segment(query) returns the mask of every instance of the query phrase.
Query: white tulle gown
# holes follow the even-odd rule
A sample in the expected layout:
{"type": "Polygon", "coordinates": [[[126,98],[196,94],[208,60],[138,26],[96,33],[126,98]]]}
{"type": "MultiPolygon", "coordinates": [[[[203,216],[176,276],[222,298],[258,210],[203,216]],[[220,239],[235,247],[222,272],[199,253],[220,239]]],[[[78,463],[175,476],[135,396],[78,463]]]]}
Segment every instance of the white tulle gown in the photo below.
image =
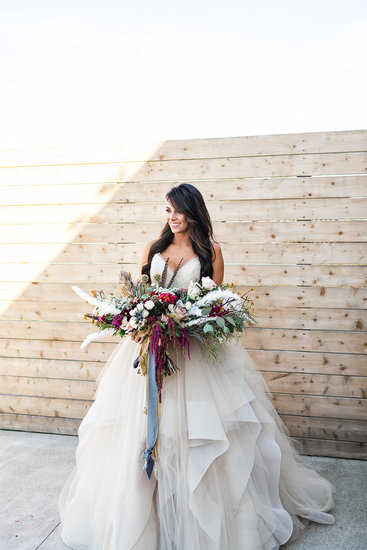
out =
{"type": "MultiPolygon", "coordinates": [[[[115,348],[100,375],[95,400],[80,426],[75,468],[66,483],[59,498],[60,534],[64,542],[73,549],[116,550],[273,550],[297,535],[308,520],[329,524],[334,522],[333,516],[327,513],[333,506],[332,485],[325,479],[304,465],[285,432],[285,428],[265,393],[267,386],[246,350],[238,342],[223,345],[219,366],[203,356],[199,344],[191,340],[191,359],[178,359],[180,372],[164,378],[159,433],[158,464],[151,478],[147,477],[141,456],[146,447],[145,380],[133,367],[140,345],[125,337],[115,348]]],[[[197,256],[181,267],[174,282],[174,286],[187,287],[190,280],[199,279],[200,263],[197,256]]],[[[151,275],[162,272],[164,262],[160,254],[155,254],[151,267],[151,275]]]]}

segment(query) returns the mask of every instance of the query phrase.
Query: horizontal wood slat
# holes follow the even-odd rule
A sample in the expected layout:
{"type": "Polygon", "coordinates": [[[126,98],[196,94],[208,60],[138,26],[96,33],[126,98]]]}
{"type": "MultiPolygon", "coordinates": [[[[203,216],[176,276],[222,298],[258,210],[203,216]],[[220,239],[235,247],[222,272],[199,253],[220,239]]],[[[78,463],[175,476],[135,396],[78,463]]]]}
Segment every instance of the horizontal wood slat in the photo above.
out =
{"type": "Polygon", "coordinates": [[[323,440],[304,438],[297,438],[296,440],[299,444],[299,452],[306,455],[323,456],[327,456],[340,458],[344,458],[367,459],[367,445],[364,443],[347,442],[343,441],[323,440]]]}
{"type": "MultiPolygon", "coordinates": [[[[214,227],[215,238],[226,247],[225,243],[274,242],[367,242],[367,221],[361,220],[334,221],[322,220],[313,220],[311,221],[282,221],[273,222],[267,221],[237,222],[215,222],[214,227]]],[[[114,244],[134,242],[145,243],[150,235],[159,235],[162,226],[160,222],[146,223],[141,222],[138,226],[132,223],[118,224],[97,224],[92,223],[80,224],[44,224],[44,223],[0,225],[0,243],[53,243],[68,244],[71,239],[74,244],[83,243],[110,243],[114,244]]]]}
{"type": "MultiPolygon", "coordinates": [[[[328,266],[316,265],[273,265],[225,265],[224,281],[259,286],[278,285],[314,286],[319,287],[336,286],[365,287],[367,283],[367,275],[364,268],[356,265],[349,265],[345,266],[339,265],[328,266]]],[[[4,282],[28,282],[34,284],[45,282],[64,283],[70,285],[70,294],[72,284],[89,283],[93,290],[107,284],[116,284],[116,290],[120,270],[125,269],[130,272],[135,279],[138,275],[138,264],[91,264],[48,264],[2,263],[0,273],[0,285],[4,282]]]]}
{"type": "Polygon", "coordinates": [[[229,157],[169,160],[95,164],[83,164],[51,166],[15,167],[10,167],[2,169],[2,179],[3,185],[23,184],[27,181],[33,184],[42,184],[51,180],[55,183],[88,183],[128,181],[133,182],[177,181],[231,178],[261,178],[295,176],[350,175],[365,174],[367,170],[367,152],[346,152],[322,154],[318,153],[289,155],[271,155],[244,157],[237,156],[229,157]]]}
{"type": "Polygon", "coordinates": [[[80,419],[64,418],[60,418],[53,416],[38,416],[26,414],[22,414],[0,413],[0,429],[25,431],[43,433],[47,433],[69,435],[77,435],[77,431],[81,421],[80,419]]]}
{"type": "MultiPolygon", "coordinates": [[[[319,417],[362,420],[365,419],[367,411],[367,400],[341,397],[315,396],[308,396],[294,395],[292,399],[289,399],[289,394],[272,394],[272,401],[280,414],[288,414],[286,415],[298,414],[302,416],[315,416],[319,417]]],[[[2,395],[0,403],[0,412],[5,413],[30,414],[49,416],[77,418],[81,419],[86,413],[90,406],[92,401],[88,401],[84,399],[75,399],[43,397],[36,397],[20,395],[2,395]]]]}
{"type": "MultiPolygon", "coordinates": [[[[224,205],[221,201],[213,201],[210,205],[209,211],[213,222],[224,222],[284,220],[317,220],[364,219],[367,206],[367,198],[344,198],[322,198],[258,200],[227,201],[224,205]]],[[[143,202],[127,204],[110,202],[105,205],[84,203],[80,204],[51,205],[40,205],[2,206],[0,211],[2,224],[13,224],[15,219],[27,224],[37,223],[41,219],[46,223],[63,223],[66,219],[71,223],[118,223],[123,219],[125,223],[156,222],[165,223],[165,206],[163,202],[155,203],[143,202]]]]}
{"type": "Polygon", "coordinates": [[[262,374],[268,385],[271,392],[276,393],[302,394],[327,396],[367,398],[367,376],[363,377],[345,375],[341,376],[337,375],[329,375],[307,374],[283,372],[267,372],[263,371],[262,374]]]}
{"type": "Polygon", "coordinates": [[[367,364],[365,355],[336,353],[286,351],[258,350],[248,350],[250,355],[254,360],[259,369],[269,371],[282,372],[285,370],[289,372],[295,372],[325,374],[340,374],[360,376],[367,376],[367,364]]]}
{"type": "Polygon", "coordinates": [[[289,431],[290,435],[298,437],[307,437],[315,439],[334,439],[340,441],[367,442],[367,432],[365,422],[354,420],[346,420],[300,416],[281,415],[282,420],[289,431]]]}
{"type": "Polygon", "coordinates": [[[78,361],[74,360],[48,359],[17,357],[0,357],[0,375],[33,377],[48,378],[54,378],[72,380],[88,380],[95,381],[105,364],[101,361],[83,360],[78,361]]]}
{"type": "Polygon", "coordinates": [[[367,400],[355,398],[320,396],[312,396],[308,395],[304,396],[298,395],[294,395],[291,400],[288,394],[272,393],[272,401],[279,414],[309,416],[313,416],[331,418],[365,420],[367,412],[367,400]]]}
{"type": "MultiPolygon", "coordinates": [[[[352,310],[329,308],[318,309],[314,308],[268,307],[256,307],[256,320],[260,328],[277,328],[333,330],[367,331],[367,309],[363,310],[359,309],[352,310]]],[[[83,320],[85,311],[92,312],[93,308],[89,304],[84,308],[80,308],[80,301],[76,307],[76,303],[50,302],[1,302],[0,307],[4,307],[1,320],[50,321],[56,321],[77,322],[83,320]]]]}
{"type": "MultiPolygon", "coordinates": [[[[296,177],[261,179],[241,178],[224,180],[196,181],[191,181],[207,198],[207,203],[210,207],[212,200],[239,200],[297,198],[351,197],[355,196],[366,197],[366,176],[351,176],[296,177]]],[[[135,203],[150,201],[154,203],[167,193],[172,186],[171,182],[156,182],[147,188],[145,182],[125,183],[78,183],[54,184],[49,181],[42,184],[0,186],[0,205],[26,205],[85,203],[94,203],[103,204],[109,201],[135,203]]]]}
{"type": "MultiPolygon", "coordinates": [[[[366,366],[365,355],[361,354],[328,353],[316,351],[305,352],[299,351],[265,350],[248,349],[249,355],[253,358],[260,369],[265,370],[283,371],[286,365],[288,371],[324,373],[328,372],[337,374],[366,375],[366,366]]],[[[80,350],[80,342],[67,341],[67,351],[63,340],[28,340],[20,338],[18,339],[0,339],[0,352],[2,357],[12,359],[17,358],[51,360],[49,359],[69,360],[87,362],[106,361],[119,342],[109,343],[92,342],[86,349],[80,350]]]]}
{"type": "Polygon", "coordinates": [[[118,344],[118,341],[105,343],[93,342],[81,351],[80,346],[81,342],[68,341],[66,346],[64,340],[28,339],[24,336],[21,338],[0,338],[0,356],[10,358],[25,358],[54,359],[70,360],[71,358],[76,361],[100,361],[105,362],[118,344]]]}
{"type": "Polygon", "coordinates": [[[336,352],[341,353],[367,353],[367,342],[366,333],[355,333],[357,332],[302,330],[262,329],[248,328],[246,335],[242,337],[242,342],[246,347],[254,349],[268,349],[287,350],[310,351],[336,352]]]}
{"type": "Polygon", "coordinates": [[[139,161],[150,160],[203,158],[235,156],[256,156],[269,154],[292,154],[366,151],[367,130],[344,131],[320,132],[236,137],[182,140],[126,142],[118,145],[112,144],[93,146],[54,147],[31,149],[12,149],[0,151],[0,167],[27,166],[41,166],[85,163],[89,164],[106,162],[139,161]]]}
{"type": "MultiPolygon", "coordinates": [[[[266,243],[227,244],[223,252],[223,256],[226,263],[236,263],[245,265],[258,264],[280,263],[290,265],[301,264],[332,265],[342,264],[363,265],[367,266],[367,243],[266,243]]],[[[24,244],[0,244],[0,255],[1,261],[6,263],[19,262],[75,263],[109,263],[118,262],[131,264],[140,262],[143,250],[143,245],[131,244],[73,244],[62,246],[55,244],[28,244],[25,248],[24,244]]]]}
{"type": "MultiPolygon", "coordinates": [[[[293,307],[322,309],[329,308],[367,309],[367,287],[335,287],[253,286],[236,285],[236,291],[241,294],[245,293],[251,296],[256,305],[256,309],[267,307],[282,307],[286,308],[293,307]]],[[[8,317],[13,311],[20,315],[23,311],[39,311],[37,318],[47,318],[47,311],[51,314],[54,308],[60,308],[61,304],[67,309],[71,303],[81,305],[80,297],[73,292],[69,283],[51,283],[43,282],[30,284],[17,282],[8,283],[0,281],[0,305],[4,315],[8,317]]],[[[119,292],[116,284],[107,283],[103,285],[104,292],[118,296],[119,292]]],[[[92,283],[79,283],[80,288],[89,293],[92,289],[92,283]]],[[[81,307],[76,310],[81,312],[81,307]]]]}
{"type": "MultiPolygon", "coordinates": [[[[339,397],[354,397],[367,399],[367,377],[331,375],[325,375],[279,372],[275,373],[263,371],[263,375],[272,393],[285,393],[295,395],[315,395],[339,397]]],[[[19,395],[50,397],[92,400],[96,389],[96,385],[94,380],[58,378],[46,378],[38,376],[28,376],[0,375],[0,393],[19,395]]]]}
{"type": "MultiPolygon", "coordinates": [[[[353,420],[329,419],[310,417],[282,415],[281,418],[285,424],[291,436],[296,437],[312,438],[318,440],[322,444],[323,439],[342,441],[350,441],[356,443],[366,443],[366,431],[364,422],[353,420]]],[[[80,423],[79,419],[22,415],[18,414],[0,413],[0,429],[12,429],[44,432],[46,422],[47,424],[49,433],[59,433],[76,435],[80,423]]]]}
{"type": "MultiPolygon", "coordinates": [[[[247,327],[247,333],[242,338],[243,345],[251,349],[268,349],[308,351],[316,351],[348,353],[367,353],[367,332],[306,330],[300,329],[272,329],[247,327]]],[[[52,339],[70,341],[82,341],[93,329],[89,322],[72,322],[0,321],[0,338],[52,339]]],[[[99,342],[116,342],[117,336],[108,335],[101,338],[99,342]]]]}

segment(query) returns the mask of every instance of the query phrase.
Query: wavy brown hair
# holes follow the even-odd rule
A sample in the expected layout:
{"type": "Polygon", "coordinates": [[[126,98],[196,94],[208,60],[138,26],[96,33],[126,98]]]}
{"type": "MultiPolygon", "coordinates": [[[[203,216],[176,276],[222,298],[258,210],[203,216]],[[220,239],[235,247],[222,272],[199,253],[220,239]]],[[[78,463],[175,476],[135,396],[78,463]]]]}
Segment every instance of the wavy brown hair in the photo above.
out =
{"type": "MultiPolygon", "coordinates": [[[[213,237],[213,231],[211,219],[202,195],[196,187],[188,183],[184,183],[172,188],[165,196],[178,212],[184,214],[188,224],[190,237],[193,250],[198,257],[201,265],[200,278],[207,276],[212,277],[213,273],[213,268],[212,263],[215,256],[215,250],[210,240],[215,240],[213,237]]],[[[150,278],[150,268],[152,259],[155,254],[163,252],[173,241],[174,235],[171,230],[168,221],[163,228],[158,239],[152,245],[149,252],[147,262],[142,269],[142,274],[146,274],[150,278]]]]}

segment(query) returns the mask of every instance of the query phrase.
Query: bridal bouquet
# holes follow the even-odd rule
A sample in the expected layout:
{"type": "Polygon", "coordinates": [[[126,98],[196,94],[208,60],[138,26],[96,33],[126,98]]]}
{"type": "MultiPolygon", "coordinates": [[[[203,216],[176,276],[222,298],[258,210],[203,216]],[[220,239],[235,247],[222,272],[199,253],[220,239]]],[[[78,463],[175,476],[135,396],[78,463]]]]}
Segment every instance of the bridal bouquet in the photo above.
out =
{"type": "Polygon", "coordinates": [[[222,343],[226,340],[237,337],[245,330],[246,322],[256,322],[251,312],[253,304],[252,300],[246,295],[241,296],[233,291],[234,284],[225,284],[217,285],[210,277],[203,277],[200,282],[190,282],[188,288],[170,288],[176,272],[166,287],[165,283],[168,262],[168,258],[162,276],[157,275],[153,283],[148,283],[148,278],[145,274],[135,285],[129,272],[121,270],[119,282],[120,297],[108,296],[102,291],[92,291],[92,297],[76,286],[71,287],[77,294],[95,307],[93,314],[86,314],[84,318],[90,318],[99,330],[89,335],[82,344],[83,349],[90,342],[108,333],[122,337],[135,331],[136,336],[144,337],[134,367],[139,367],[138,372],[146,376],[147,400],[146,411],[148,415],[147,428],[147,448],[141,457],[145,459],[145,468],[149,479],[157,460],[157,446],[163,376],[172,374],[178,370],[170,355],[171,346],[190,357],[190,337],[196,338],[201,344],[204,351],[215,360],[222,343]]]}
{"type": "Polygon", "coordinates": [[[119,286],[121,297],[108,296],[102,291],[92,291],[93,298],[76,286],[72,287],[75,292],[95,307],[93,314],[85,314],[85,318],[89,317],[99,330],[86,338],[80,347],[84,348],[90,342],[106,334],[119,335],[121,338],[135,330],[136,335],[144,337],[139,357],[134,366],[140,365],[139,372],[146,375],[146,363],[143,359],[148,349],[155,355],[158,389],[162,388],[162,377],[178,370],[169,354],[169,344],[190,357],[189,337],[195,337],[201,344],[204,352],[215,360],[221,345],[226,340],[238,337],[245,329],[246,323],[256,321],[251,313],[253,302],[247,295],[240,296],[232,290],[234,284],[224,284],[218,285],[208,277],[203,277],[199,283],[191,281],[188,288],[163,288],[158,274],[153,284],[148,284],[148,278],[145,274],[135,285],[129,272],[122,270],[119,277],[119,286]]]}

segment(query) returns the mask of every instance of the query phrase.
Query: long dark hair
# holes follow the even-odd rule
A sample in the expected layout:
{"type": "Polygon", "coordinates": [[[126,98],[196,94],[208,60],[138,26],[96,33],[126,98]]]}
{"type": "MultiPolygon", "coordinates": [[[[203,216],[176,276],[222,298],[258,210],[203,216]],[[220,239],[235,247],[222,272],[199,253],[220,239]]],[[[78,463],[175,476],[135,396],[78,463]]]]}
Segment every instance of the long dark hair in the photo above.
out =
{"type": "MultiPolygon", "coordinates": [[[[189,225],[189,232],[193,250],[198,257],[201,265],[200,278],[207,276],[212,277],[213,273],[213,252],[215,257],[215,250],[210,240],[214,240],[212,224],[209,213],[206,206],[202,195],[196,187],[188,183],[184,183],[172,188],[165,196],[178,212],[183,213],[189,225]]],[[[163,252],[173,241],[174,235],[171,230],[168,221],[160,233],[160,237],[152,245],[149,252],[147,262],[142,269],[142,274],[146,274],[150,277],[150,267],[153,256],[159,252],[163,252]]]]}

